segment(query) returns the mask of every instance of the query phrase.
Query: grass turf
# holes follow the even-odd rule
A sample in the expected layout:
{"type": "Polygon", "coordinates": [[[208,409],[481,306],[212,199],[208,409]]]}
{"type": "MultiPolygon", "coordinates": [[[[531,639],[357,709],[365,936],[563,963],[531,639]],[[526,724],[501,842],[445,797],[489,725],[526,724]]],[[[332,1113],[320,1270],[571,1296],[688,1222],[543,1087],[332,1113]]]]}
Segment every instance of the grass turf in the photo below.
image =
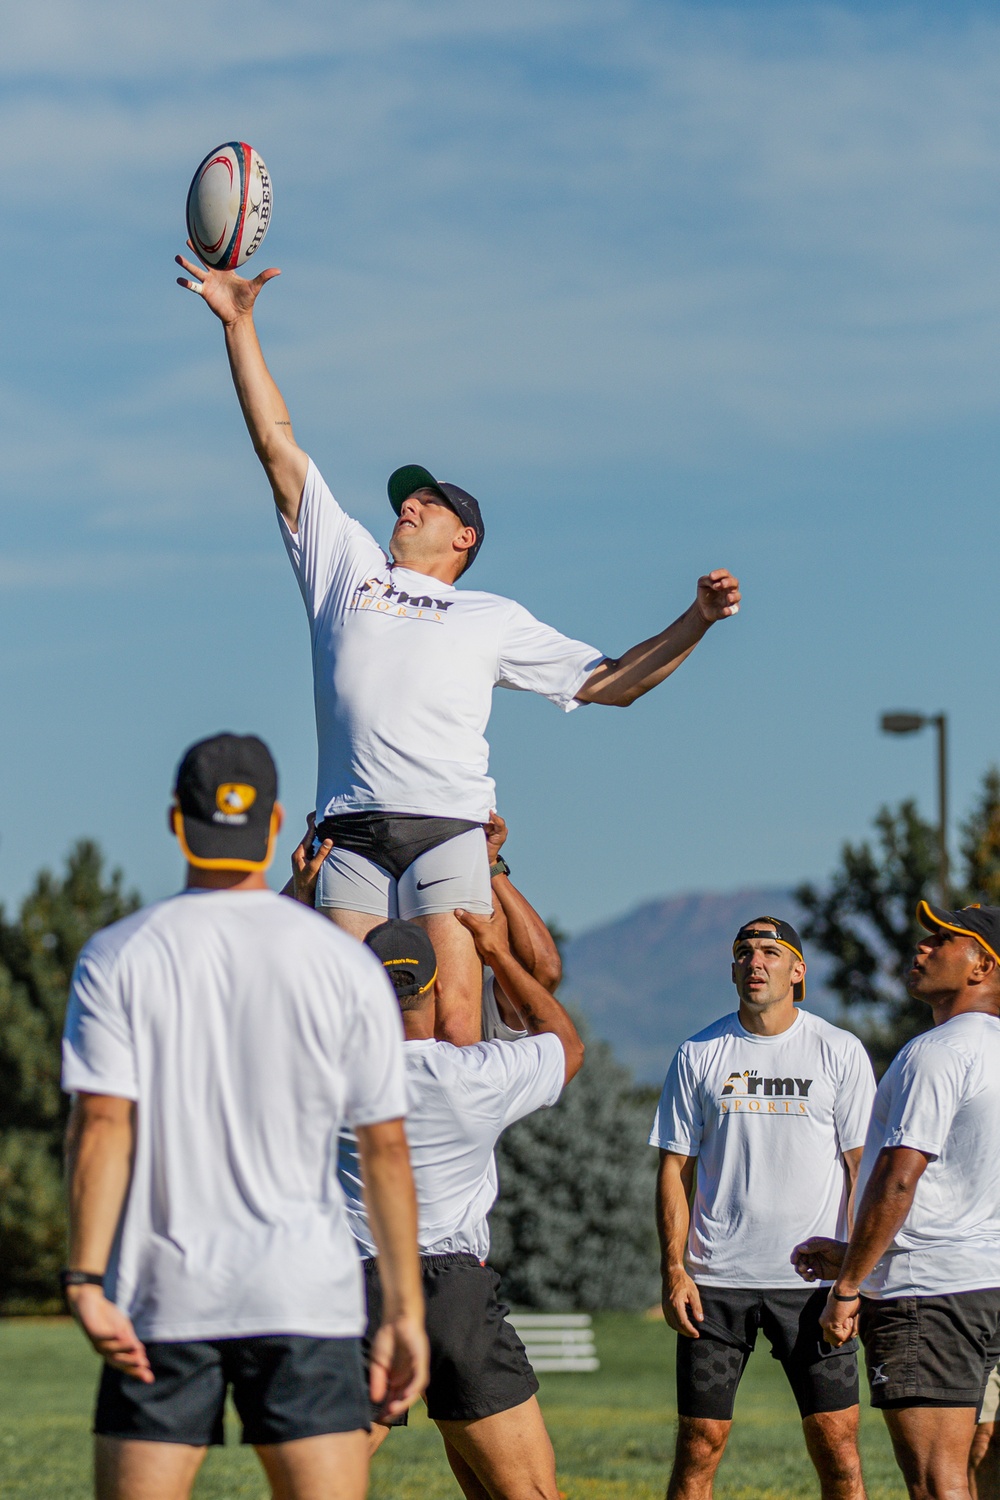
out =
{"type": "MultiPolygon", "coordinates": [[[[674,1434],[672,1339],[663,1324],[624,1314],[604,1314],[595,1319],[601,1371],[592,1375],[543,1375],[540,1397],[556,1450],[561,1490],[572,1500],[662,1500],[669,1468],[674,1434]]],[[[0,1324],[0,1495],[3,1500],[84,1500],[91,1493],[89,1427],[97,1363],[79,1332],[66,1320],[9,1320],[0,1324]]],[[[741,1387],[732,1437],[716,1483],[717,1500],[775,1500],[818,1495],[818,1484],[804,1451],[799,1419],[779,1365],[768,1357],[766,1341],[760,1340],[741,1387]]],[[[419,1406],[407,1430],[394,1432],[372,1464],[371,1500],[455,1500],[460,1494],[445,1461],[438,1433],[419,1406]]],[[[267,1488],[252,1450],[232,1446],[210,1451],[195,1488],[196,1500],[265,1500],[267,1488]]],[[[863,1405],[862,1448],[870,1500],[901,1500],[905,1496],[881,1418],[863,1405]]]]}

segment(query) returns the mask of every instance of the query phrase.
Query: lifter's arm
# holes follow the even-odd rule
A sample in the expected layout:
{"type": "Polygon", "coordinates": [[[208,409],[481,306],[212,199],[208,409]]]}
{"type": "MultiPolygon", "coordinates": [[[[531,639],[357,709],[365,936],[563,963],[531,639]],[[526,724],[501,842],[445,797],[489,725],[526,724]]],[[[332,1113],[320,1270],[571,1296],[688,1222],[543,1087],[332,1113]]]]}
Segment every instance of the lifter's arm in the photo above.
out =
{"type": "MultiPolygon", "coordinates": [[[[69,1203],[69,1269],[100,1275],[105,1274],[130,1183],[135,1133],[135,1104],[121,1097],[82,1093],[75,1096],[67,1128],[65,1147],[69,1203]]],[[[126,1314],[106,1298],[102,1286],[85,1285],[66,1288],[67,1305],[98,1353],[113,1366],[147,1384],[154,1381],[145,1350],[126,1314]]]]}
{"type": "Polygon", "coordinates": [[[294,532],[296,526],[309,459],[294,441],[288,410],[278,388],[266,366],[254,324],[252,307],[265,283],[281,273],[274,267],[249,280],[231,271],[214,270],[177,256],[177,263],[189,274],[177,283],[199,294],[223,324],[232,378],[254,449],[267,475],[277,507],[294,532]]]}
{"type": "Polygon", "coordinates": [[[526,1028],[534,1035],[552,1032],[562,1042],[565,1058],[565,1080],[568,1084],[583,1064],[584,1045],[571,1018],[562,1005],[515,958],[510,949],[503,909],[498,907],[490,916],[458,909],[454,915],[472,934],[480,958],[493,972],[506,995],[522,1017],[526,1028]]]}
{"type": "Polygon", "coordinates": [[[690,1201],[697,1159],[661,1150],[656,1199],[656,1216],[661,1251],[662,1305],[667,1324],[684,1337],[695,1338],[700,1337],[696,1324],[704,1319],[698,1289],[685,1267],[685,1255],[690,1227],[690,1201]]]}
{"type": "MultiPolygon", "coordinates": [[[[492,890],[507,919],[509,947],[521,965],[550,992],[556,991],[562,977],[562,965],[558,949],[550,931],[538,913],[507,876],[501,873],[490,877],[492,890]]],[[[494,810],[486,824],[487,850],[491,866],[495,864],[508,832],[505,820],[494,810]]]]}
{"type": "Polygon", "coordinates": [[[417,1242],[417,1206],[403,1121],[398,1119],[355,1127],[368,1219],[378,1251],[379,1274],[383,1292],[383,1321],[372,1343],[370,1387],[372,1400],[380,1407],[380,1418],[397,1416],[409,1408],[425,1388],[429,1371],[429,1351],[424,1325],[424,1306],[417,1242]]]}
{"type": "Polygon", "coordinates": [[[577,701],[612,706],[628,706],[663,681],[682,664],[714,623],[738,612],[741,597],[738,580],[726,569],[717,569],[699,579],[696,598],[693,604],[663,632],[633,647],[617,660],[607,659],[596,668],[576,695],[577,701]]]}

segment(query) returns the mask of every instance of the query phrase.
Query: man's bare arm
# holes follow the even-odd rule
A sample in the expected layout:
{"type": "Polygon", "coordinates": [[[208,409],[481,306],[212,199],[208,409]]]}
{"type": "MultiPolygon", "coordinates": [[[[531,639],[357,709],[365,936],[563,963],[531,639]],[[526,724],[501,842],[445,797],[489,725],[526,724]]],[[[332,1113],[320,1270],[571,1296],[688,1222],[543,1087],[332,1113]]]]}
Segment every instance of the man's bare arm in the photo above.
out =
{"type": "MultiPolygon", "coordinates": [[[[101,1276],[105,1273],[130,1184],[135,1133],[135,1105],[129,1100],[113,1096],[79,1093],[74,1099],[66,1134],[66,1160],[69,1206],[69,1268],[101,1276]]],[[[115,1367],[147,1384],[154,1381],[145,1350],[128,1317],[106,1298],[101,1286],[88,1285],[66,1288],[69,1308],[98,1353],[115,1367]]]]}
{"type": "Polygon", "coordinates": [[[297,528],[301,496],[308,467],[308,457],[295,442],[287,407],[265,363],[253,320],[253,305],[266,282],[281,273],[272,267],[252,279],[242,278],[233,271],[218,271],[177,256],[176,261],[189,275],[177,279],[180,286],[198,293],[223,324],[232,378],[254,449],[267,475],[277,507],[293,531],[297,528]]]}
{"type": "Polygon", "coordinates": [[[501,907],[488,916],[457,909],[455,916],[471,932],[481,961],[492,969],[504,992],[523,1019],[525,1026],[533,1035],[551,1033],[557,1036],[562,1044],[565,1057],[565,1080],[568,1084],[583,1064],[584,1045],[571,1018],[562,1005],[521,965],[510,951],[504,914],[501,907]]]}
{"type": "Polygon", "coordinates": [[[738,580],[726,569],[718,569],[699,579],[696,600],[679,618],[658,635],[633,647],[617,660],[607,659],[599,665],[582,686],[576,697],[579,702],[626,707],[662,682],[686,660],[713,623],[738,612],[741,597],[738,580]]]}
{"type": "Polygon", "coordinates": [[[697,1159],[661,1150],[657,1182],[656,1213],[661,1252],[662,1306],[668,1326],[685,1337],[699,1338],[696,1323],[702,1321],[703,1315],[698,1289],[685,1267],[685,1256],[690,1226],[690,1202],[697,1159]]]}
{"type": "Polygon", "coordinates": [[[383,1294],[383,1322],[372,1343],[370,1387],[372,1400],[380,1407],[380,1416],[393,1417],[407,1410],[426,1387],[429,1371],[429,1351],[424,1325],[424,1305],[417,1242],[417,1206],[403,1121],[393,1120],[355,1128],[369,1224],[378,1250],[378,1265],[383,1294]]]}
{"type": "MultiPolygon", "coordinates": [[[[855,1223],[820,1321],[827,1341],[837,1347],[856,1334],[860,1286],[886,1252],[908,1216],[919,1180],[931,1159],[921,1151],[907,1147],[892,1147],[881,1150],[856,1212],[855,1223]]],[[[801,1249],[806,1261],[811,1241],[807,1241],[801,1249]]]]}
{"type": "Polygon", "coordinates": [[[849,1234],[853,1228],[855,1204],[855,1198],[858,1174],[863,1153],[863,1148],[859,1147],[843,1153],[843,1160],[848,1192],[847,1207],[847,1221],[849,1234]]]}
{"type": "MultiPolygon", "coordinates": [[[[510,949],[523,967],[550,992],[554,993],[562,979],[562,965],[558,949],[546,924],[524,895],[505,874],[490,877],[492,890],[506,917],[510,949]]],[[[507,835],[507,826],[500,814],[494,811],[486,825],[487,851],[491,866],[496,862],[507,835]]]]}

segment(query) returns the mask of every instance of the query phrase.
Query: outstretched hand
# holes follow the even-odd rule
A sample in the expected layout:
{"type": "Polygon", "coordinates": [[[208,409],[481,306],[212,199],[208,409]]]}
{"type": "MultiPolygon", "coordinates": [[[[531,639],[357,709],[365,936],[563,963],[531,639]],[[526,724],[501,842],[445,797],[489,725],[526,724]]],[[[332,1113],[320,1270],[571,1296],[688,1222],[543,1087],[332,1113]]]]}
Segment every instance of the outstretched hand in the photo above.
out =
{"type": "MultiPolygon", "coordinates": [[[[278,268],[269,268],[251,279],[241,277],[234,271],[225,271],[209,267],[198,257],[198,265],[178,254],[174,259],[189,275],[177,278],[177,285],[201,296],[208,306],[225,325],[230,325],[251,313],[256,299],[266,282],[281,274],[278,268]]],[[[187,243],[192,255],[198,255],[189,239],[187,243]]]]}
{"type": "Polygon", "coordinates": [[[696,605],[704,620],[709,624],[738,613],[741,597],[738,579],[726,569],[719,568],[698,579],[696,605]]]}
{"type": "Polygon", "coordinates": [[[457,919],[472,935],[479,957],[485,965],[490,966],[493,957],[499,953],[509,952],[508,927],[506,917],[501,906],[497,902],[491,914],[474,913],[463,909],[456,909],[454,913],[457,919]]]}
{"type": "Polygon", "coordinates": [[[493,810],[489,815],[487,822],[483,825],[486,837],[488,861],[491,865],[496,862],[502,847],[506,840],[508,833],[506,822],[497,811],[493,810]]]}
{"type": "Polygon", "coordinates": [[[315,837],[315,811],[307,816],[307,831],[299,845],[294,850],[291,857],[292,875],[290,894],[301,903],[311,907],[315,907],[315,891],[322,865],[334,847],[332,839],[321,840],[314,855],[311,851],[315,837]]]}

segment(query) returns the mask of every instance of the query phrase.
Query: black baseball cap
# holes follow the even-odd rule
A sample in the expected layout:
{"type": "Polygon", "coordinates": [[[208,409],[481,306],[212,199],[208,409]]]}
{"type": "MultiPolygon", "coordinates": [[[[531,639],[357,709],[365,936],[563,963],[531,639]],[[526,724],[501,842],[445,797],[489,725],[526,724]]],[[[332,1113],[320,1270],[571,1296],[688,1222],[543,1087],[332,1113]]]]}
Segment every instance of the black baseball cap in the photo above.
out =
{"type": "Polygon", "coordinates": [[[485,530],[479,503],[473,496],[456,485],[437,481],[429,471],[418,465],[406,465],[394,471],[388,480],[387,489],[391,505],[398,517],[405,500],[417,490],[427,488],[434,490],[449,504],[466,526],[472,527],[476,534],[476,541],[466,555],[465,571],[471,566],[477,556],[485,536],[485,530]]]}
{"type": "MultiPolygon", "coordinates": [[[[733,957],[740,942],[748,939],[764,937],[772,937],[776,942],[792,951],[799,960],[805,962],[801,938],[790,923],[768,916],[761,916],[746,923],[739,930],[733,942],[733,957]],[[760,931],[760,928],[772,927],[773,932],[760,931]]],[[[804,1000],[806,992],[805,978],[793,986],[793,1002],[800,1003],[804,1000]]]]}
{"type": "Polygon", "coordinates": [[[277,830],[274,810],[277,797],[277,771],[268,747],[258,737],[222,733],[194,744],[185,753],[175,778],[173,827],[188,862],[200,869],[263,870],[270,864],[277,830]]]}
{"type": "Polygon", "coordinates": [[[1000,965],[1000,908],[975,904],[955,911],[931,905],[925,900],[921,900],[916,909],[917,920],[928,931],[945,930],[968,936],[976,940],[995,961],[1000,965]]]}
{"type": "Polygon", "coordinates": [[[384,965],[400,999],[422,995],[430,989],[437,977],[437,961],[432,943],[426,931],[416,923],[397,918],[390,919],[372,929],[364,940],[384,965]]]}

